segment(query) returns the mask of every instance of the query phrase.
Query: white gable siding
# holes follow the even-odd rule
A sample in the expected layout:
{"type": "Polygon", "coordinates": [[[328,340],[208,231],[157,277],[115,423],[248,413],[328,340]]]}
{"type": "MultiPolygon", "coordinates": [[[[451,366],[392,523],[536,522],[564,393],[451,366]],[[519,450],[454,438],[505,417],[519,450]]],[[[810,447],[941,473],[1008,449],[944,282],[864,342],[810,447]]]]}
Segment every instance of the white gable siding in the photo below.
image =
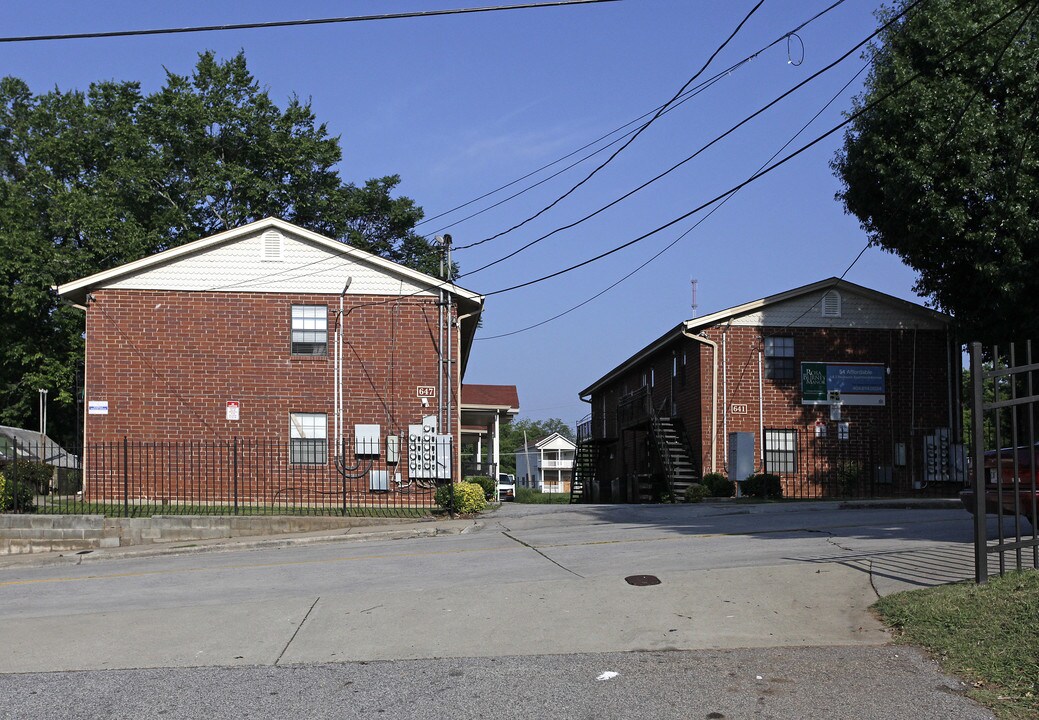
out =
{"type": "Polygon", "coordinates": [[[921,314],[908,312],[896,304],[885,303],[842,289],[841,294],[841,317],[822,317],[822,291],[809,294],[772,305],[755,312],[733,319],[732,325],[757,327],[770,326],[883,329],[913,328],[928,329],[944,329],[944,324],[921,314]]]}
{"type": "Polygon", "coordinates": [[[191,254],[103,285],[108,288],[150,290],[251,292],[266,293],[341,293],[347,277],[352,278],[347,294],[384,295],[411,294],[422,290],[412,280],[351,258],[334,254],[327,249],[290,234],[284,234],[281,260],[265,259],[263,234],[256,233],[246,237],[191,254]]]}
{"type": "Polygon", "coordinates": [[[573,450],[577,447],[575,444],[564,437],[558,436],[542,444],[538,444],[538,447],[543,450],[573,450]]]}

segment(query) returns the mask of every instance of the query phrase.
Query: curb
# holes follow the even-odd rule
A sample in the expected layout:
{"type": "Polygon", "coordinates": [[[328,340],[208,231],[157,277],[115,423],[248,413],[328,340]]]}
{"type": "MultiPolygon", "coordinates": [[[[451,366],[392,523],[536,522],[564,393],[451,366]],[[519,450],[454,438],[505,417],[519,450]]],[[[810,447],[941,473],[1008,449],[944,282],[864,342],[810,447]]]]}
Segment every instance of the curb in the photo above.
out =
{"type": "Polygon", "coordinates": [[[484,523],[475,521],[464,526],[452,525],[421,528],[373,530],[362,532],[345,532],[323,535],[310,535],[303,537],[275,537],[234,539],[202,540],[191,544],[135,546],[128,546],[120,548],[84,550],[69,554],[61,553],[55,554],[47,553],[0,556],[0,571],[6,569],[85,564],[124,559],[136,559],[163,556],[177,556],[259,549],[276,549],[342,542],[386,540],[400,540],[475,533],[485,527],[484,523]]]}

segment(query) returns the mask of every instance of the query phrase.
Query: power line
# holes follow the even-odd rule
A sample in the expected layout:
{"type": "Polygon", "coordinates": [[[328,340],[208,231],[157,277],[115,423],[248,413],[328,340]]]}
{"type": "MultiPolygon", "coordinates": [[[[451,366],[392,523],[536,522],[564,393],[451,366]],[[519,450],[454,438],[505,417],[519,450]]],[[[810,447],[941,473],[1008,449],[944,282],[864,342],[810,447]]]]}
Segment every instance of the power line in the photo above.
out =
{"type": "Polygon", "coordinates": [[[571,229],[627,199],[691,161],[708,149],[809,83],[838,65],[869,42],[912,9],[926,0],[916,0],[901,13],[863,39],[835,60],[787,90],[710,141],[691,154],[661,173],[601,207],[572,222],[554,229],[530,241],[507,254],[459,276],[464,277],[480,272],[515,256],[536,244],[565,230],[571,229]]]}
{"type": "MultiPolygon", "coordinates": [[[[517,330],[477,339],[482,340],[497,339],[514,335],[538,328],[579,309],[610,291],[643,269],[673,247],[704,222],[736,195],[735,191],[726,197],[689,228],[655,254],[631,271],[596,294],[562,312],[544,320],[517,330]]],[[[763,169],[799,136],[834,102],[845,92],[872,63],[872,59],[856,72],[849,81],[792,136],[767,160],[758,169],[763,169]]]]}
{"type": "MultiPolygon", "coordinates": [[[[772,165],[757,173],[706,202],[668,222],[629,241],[593,257],[560,270],[522,283],[487,293],[485,297],[501,294],[533,285],[570,272],[627,248],[672,226],[779,168],[851,123],[866,112],[893,96],[921,77],[924,72],[918,71],[910,77],[892,88],[880,97],[870,101],[843,121],[772,165]]],[[[946,59],[986,33],[1028,4],[1036,0],[1026,0],[938,58],[939,61],[946,59]]],[[[926,0],[918,0],[905,10],[908,10],[926,0]]]]}
{"type": "MultiPolygon", "coordinates": [[[[521,177],[454,208],[434,216],[430,220],[449,214],[497,193],[547,169],[601,142],[612,135],[636,123],[662,109],[661,115],[667,114],[729,75],[750,60],[744,60],[719,73],[686,92],[678,102],[672,103],[669,107],[662,105],[558,159],[526,174],[521,177]]],[[[620,142],[638,130],[630,130],[617,138],[559,170],[503,199],[425,235],[427,239],[502,205],[551,180],[620,142]]],[[[466,249],[479,243],[473,243],[456,249],[466,249]]],[[[427,221],[423,219],[416,227],[427,221]]]]}
{"type": "MultiPolygon", "coordinates": [[[[728,75],[743,65],[748,63],[784,40],[807,26],[845,2],[847,0],[837,0],[791,30],[775,39],[763,47],[722,71],[700,85],[687,91],[689,84],[699,76],[709,64],[711,60],[695,75],[686,84],[671,100],[656,108],[602,136],[596,140],[538,169],[462,205],[434,216],[438,218],[496,193],[574,155],[635,123],[640,121],[648,116],[653,115],[652,119],[634,132],[636,136],[655,120],[689,99],[683,95],[694,95],[702,91],[703,86],[716,81],[728,75]],[[677,102],[680,97],[681,101],[677,102]]],[[[470,244],[458,246],[455,250],[464,250],[487,242],[508,233],[535,218],[567,196],[613,159],[621,151],[634,140],[634,136],[621,149],[584,179],[547,207],[515,226],[495,235],[470,244]]],[[[725,45],[724,43],[711,57],[712,60],[725,45]]],[[[740,25],[746,22],[750,15],[748,15],[740,25]]],[[[757,10],[756,6],[750,14],[757,10]]],[[[608,145],[596,152],[604,150],[608,145]]],[[[726,44],[732,39],[731,35],[726,44]]],[[[739,30],[738,26],[733,34],[739,30]]]]}
{"type": "Polygon", "coordinates": [[[618,2],[620,0],[556,0],[558,1],[510,5],[392,13],[369,15],[232,24],[132,30],[0,37],[0,43],[15,43],[162,35],[237,30],[259,29],[349,23],[382,20],[416,18],[545,8],[552,7],[618,2]]]}
{"type": "Polygon", "coordinates": [[[756,4],[729,35],[722,44],[717,47],[704,64],[682,87],[671,99],[658,109],[650,119],[645,123],[622,145],[613,152],[606,160],[596,167],[585,177],[542,209],[509,228],[477,242],[458,248],[463,249],[479,245],[507,234],[523,226],[549,210],[586,183],[628,147],[649,127],[663,114],[664,110],[678,99],[686,90],[706,69],[756,12],[765,1],[759,0],[756,4]]]}

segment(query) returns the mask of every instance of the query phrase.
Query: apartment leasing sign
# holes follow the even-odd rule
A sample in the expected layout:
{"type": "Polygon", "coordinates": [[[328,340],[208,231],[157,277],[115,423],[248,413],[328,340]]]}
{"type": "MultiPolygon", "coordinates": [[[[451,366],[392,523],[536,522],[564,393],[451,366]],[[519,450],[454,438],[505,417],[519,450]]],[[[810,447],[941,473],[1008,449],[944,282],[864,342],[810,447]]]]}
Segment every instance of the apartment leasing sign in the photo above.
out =
{"type": "Polygon", "coordinates": [[[846,405],[884,406],[886,401],[886,366],[882,364],[854,363],[801,362],[801,375],[802,405],[830,404],[837,402],[846,405]]]}

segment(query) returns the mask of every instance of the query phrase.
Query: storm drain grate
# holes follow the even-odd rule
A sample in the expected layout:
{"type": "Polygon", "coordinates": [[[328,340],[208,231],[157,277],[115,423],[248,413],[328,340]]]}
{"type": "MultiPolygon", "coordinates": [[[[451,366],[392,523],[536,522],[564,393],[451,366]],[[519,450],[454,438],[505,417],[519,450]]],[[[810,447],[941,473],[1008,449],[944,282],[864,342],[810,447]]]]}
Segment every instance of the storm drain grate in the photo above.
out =
{"type": "Polygon", "coordinates": [[[629,585],[640,587],[662,584],[659,578],[653,575],[633,575],[625,578],[625,580],[629,585]]]}

